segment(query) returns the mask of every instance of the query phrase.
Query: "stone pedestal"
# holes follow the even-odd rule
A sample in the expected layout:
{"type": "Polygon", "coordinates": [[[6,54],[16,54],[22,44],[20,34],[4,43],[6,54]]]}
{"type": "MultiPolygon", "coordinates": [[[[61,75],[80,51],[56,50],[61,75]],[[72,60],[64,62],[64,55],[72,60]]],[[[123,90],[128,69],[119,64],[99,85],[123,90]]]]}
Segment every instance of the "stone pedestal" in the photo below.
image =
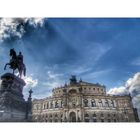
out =
{"type": "Polygon", "coordinates": [[[26,102],[23,97],[22,91],[25,84],[24,80],[23,80],[16,76],[10,73],[7,73],[1,76],[1,78],[2,82],[0,88],[0,121],[5,122],[21,122],[26,121],[26,102]]]}

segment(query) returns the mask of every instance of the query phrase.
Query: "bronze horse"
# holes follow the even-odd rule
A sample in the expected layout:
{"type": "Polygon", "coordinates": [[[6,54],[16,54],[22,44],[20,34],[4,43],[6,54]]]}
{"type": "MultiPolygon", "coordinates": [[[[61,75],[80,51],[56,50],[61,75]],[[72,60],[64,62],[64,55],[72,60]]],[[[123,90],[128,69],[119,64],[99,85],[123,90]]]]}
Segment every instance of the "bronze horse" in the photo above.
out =
{"type": "Polygon", "coordinates": [[[16,69],[18,69],[19,75],[17,75],[21,78],[23,73],[24,77],[26,74],[26,68],[24,63],[22,63],[24,62],[20,60],[16,54],[15,50],[13,49],[11,49],[10,52],[11,59],[9,63],[6,63],[5,67],[4,68],[5,71],[8,64],[10,66],[9,69],[10,67],[13,71],[13,75],[14,74],[16,69]]]}

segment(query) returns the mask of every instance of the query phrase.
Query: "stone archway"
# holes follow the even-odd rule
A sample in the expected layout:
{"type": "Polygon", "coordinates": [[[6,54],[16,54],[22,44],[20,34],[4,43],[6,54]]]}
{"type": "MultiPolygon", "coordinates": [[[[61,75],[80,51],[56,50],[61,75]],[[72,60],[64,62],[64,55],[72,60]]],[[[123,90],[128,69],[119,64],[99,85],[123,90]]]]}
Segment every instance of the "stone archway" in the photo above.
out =
{"type": "Polygon", "coordinates": [[[76,113],[75,112],[71,112],[69,115],[70,122],[76,122],[76,113]]]}

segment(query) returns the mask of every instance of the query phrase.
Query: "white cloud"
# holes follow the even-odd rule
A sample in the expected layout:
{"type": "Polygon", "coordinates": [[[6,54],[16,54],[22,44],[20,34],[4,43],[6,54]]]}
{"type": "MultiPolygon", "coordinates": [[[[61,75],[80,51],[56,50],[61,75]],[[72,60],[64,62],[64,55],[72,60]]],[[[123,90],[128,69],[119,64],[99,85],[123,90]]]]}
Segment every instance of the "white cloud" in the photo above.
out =
{"type": "Polygon", "coordinates": [[[30,22],[28,23],[35,26],[39,26],[37,25],[42,26],[43,26],[44,22],[44,18],[26,18],[26,21],[30,22]]]}
{"type": "Polygon", "coordinates": [[[140,72],[136,73],[133,77],[128,79],[125,84],[124,86],[118,87],[113,88],[108,91],[108,94],[131,94],[131,95],[133,98],[133,102],[134,106],[138,108],[139,112],[139,116],[140,114],[140,72]]]}
{"type": "Polygon", "coordinates": [[[129,78],[126,83],[125,86],[129,91],[129,92],[133,94],[133,93],[138,92],[136,93],[140,93],[140,72],[139,72],[135,74],[133,78],[129,78]]]}
{"type": "Polygon", "coordinates": [[[121,94],[128,94],[128,90],[127,92],[126,87],[122,86],[121,87],[117,87],[113,88],[108,91],[108,94],[116,94],[114,95],[121,94]]]}
{"type": "Polygon", "coordinates": [[[27,76],[22,79],[24,80],[26,84],[25,88],[32,88],[37,86],[38,84],[38,79],[33,79],[33,77],[31,76],[27,76]]]}
{"type": "Polygon", "coordinates": [[[44,19],[42,18],[1,18],[0,21],[0,40],[1,42],[5,40],[6,39],[10,38],[11,36],[16,37],[17,37],[21,38],[25,32],[26,32],[24,28],[24,24],[29,23],[29,24],[34,26],[35,27],[39,25],[40,26],[42,26],[44,22],[44,19]]]}
{"type": "Polygon", "coordinates": [[[125,93],[129,94],[129,93],[133,95],[133,96],[137,96],[135,95],[140,94],[140,72],[136,73],[132,78],[130,78],[126,81],[124,86],[118,87],[113,88],[108,91],[108,93],[113,94],[120,93],[124,94],[125,93]]]}

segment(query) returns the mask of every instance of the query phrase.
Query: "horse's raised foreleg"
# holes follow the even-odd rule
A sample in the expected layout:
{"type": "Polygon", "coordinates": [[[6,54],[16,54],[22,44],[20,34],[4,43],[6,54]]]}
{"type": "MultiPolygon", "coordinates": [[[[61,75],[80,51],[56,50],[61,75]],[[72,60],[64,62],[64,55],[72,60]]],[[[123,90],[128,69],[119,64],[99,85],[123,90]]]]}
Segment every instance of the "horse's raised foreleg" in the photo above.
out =
{"type": "Polygon", "coordinates": [[[7,65],[11,65],[8,63],[6,63],[4,67],[4,70],[6,70],[7,65]]]}

